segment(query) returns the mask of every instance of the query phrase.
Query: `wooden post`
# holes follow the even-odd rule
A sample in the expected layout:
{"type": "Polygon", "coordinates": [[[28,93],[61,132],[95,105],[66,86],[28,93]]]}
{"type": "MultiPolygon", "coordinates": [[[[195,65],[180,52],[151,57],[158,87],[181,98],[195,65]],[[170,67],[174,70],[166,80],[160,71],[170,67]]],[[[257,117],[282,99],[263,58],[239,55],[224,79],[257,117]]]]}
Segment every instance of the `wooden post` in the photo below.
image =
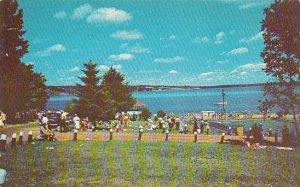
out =
{"type": "Polygon", "coordinates": [[[109,140],[113,140],[113,129],[110,129],[110,136],[109,140]]]}
{"type": "Polygon", "coordinates": [[[140,142],[142,138],[143,128],[139,128],[139,134],[138,139],[140,142]]]}
{"type": "Polygon", "coordinates": [[[168,141],[169,134],[169,130],[166,130],[166,134],[165,141],[168,141]]]}
{"type": "Polygon", "coordinates": [[[23,134],[22,130],[19,134],[19,142],[17,143],[22,144],[23,138],[23,134]]]}
{"type": "Polygon", "coordinates": [[[225,133],[222,133],[221,139],[220,142],[222,145],[224,143],[225,135],[225,133]]]}
{"type": "Polygon", "coordinates": [[[194,142],[197,142],[197,132],[195,130],[194,135],[194,142]]]}
{"type": "Polygon", "coordinates": [[[228,135],[231,136],[231,127],[228,127],[228,135]]]}
{"type": "Polygon", "coordinates": [[[0,151],[3,152],[5,151],[6,147],[7,135],[6,134],[2,134],[0,140],[0,151]]]}
{"type": "Polygon", "coordinates": [[[28,133],[28,143],[31,143],[33,140],[33,133],[34,132],[30,131],[28,133]]]}
{"type": "Polygon", "coordinates": [[[77,139],[77,132],[78,132],[75,128],[74,133],[73,140],[76,141],[77,139]]]}
{"type": "Polygon", "coordinates": [[[13,133],[12,136],[11,147],[15,147],[16,145],[17,134],[15,133],[13,133]]]}

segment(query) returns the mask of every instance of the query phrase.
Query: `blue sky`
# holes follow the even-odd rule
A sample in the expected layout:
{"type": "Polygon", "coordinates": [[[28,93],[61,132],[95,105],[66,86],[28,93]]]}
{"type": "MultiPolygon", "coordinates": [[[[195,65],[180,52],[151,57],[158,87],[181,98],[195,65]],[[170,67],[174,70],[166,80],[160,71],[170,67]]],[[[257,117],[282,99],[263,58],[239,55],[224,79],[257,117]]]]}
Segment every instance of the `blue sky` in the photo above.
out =
{"type": "Polygon", "coordinates": [[[260,22],[264,18],[263,9],[269,6],[274,1],[264,0],[178,0],[174,1],[144,0],[87,1],[47,0],[40,1],[28,0],[20,0],[18,6],[24,10],[24,28],[26,32],[24,38],[29,41],[29,53],[22,58],[24,63],[33,63],[35,70],[44,74],[47,80],[46,85],[74,85],[81,82],[77,77],[82,75],[83,63],[91,60],[98,65],[99,77],[112,66],[124,75],[126,81],[132,85],[148,84],[155,85],[196,85],[200,86],[209,85],[238,84],[260,83],[269,80],[260,68],[264,68],[260,54],[263,48],[263,39],[260,30],[260,22]]]}

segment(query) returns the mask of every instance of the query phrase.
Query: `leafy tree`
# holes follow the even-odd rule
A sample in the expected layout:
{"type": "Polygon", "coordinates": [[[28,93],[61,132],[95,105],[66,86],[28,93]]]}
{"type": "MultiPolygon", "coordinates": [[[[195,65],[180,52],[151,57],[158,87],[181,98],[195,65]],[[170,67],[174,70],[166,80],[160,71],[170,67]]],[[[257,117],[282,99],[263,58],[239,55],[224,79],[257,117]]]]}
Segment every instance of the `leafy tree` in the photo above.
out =
{"type": "Polygon", "coordinates": [[[34,65],[26,65],[27,71],[30,71],[26,74],[30,75],[29,78],[30,79],[26,81],[29,82],[29,86],[27,88],[28,90],[26,91],[28,98],[26,106],[26,110],[40,110],[44,109],[45,105],[46,102],[49,96],[48,95],[46,91],[46,87],[45,83],[46,79],[45,78],[41,73],[37,73],[32,70],[33,66],[34,65]]]}
{"type": "Polygon", "coordinates": [[[103,120],[109,120],[114,119],[115,113],[118,112],[126,111],[130,110],[133,106],[135,102],[135,100],[132,96],[132,91],[128,84],[124,82],[124,79],[122,75],[113,68],[111,68],[103,75],[103,79],[101,85],[100,84],[101,90],[101,94],[99,94],[99,99],[102,99],[103,105],[103,112],[101,116],[103,120]]]}
{"type": "Polygon", "coordinates": [[[151,117],[151,113],[148,108],[143,108],[141,111],[140,117],[142,118],[140,119],[146,120],[151,117]]]}
{"type": "Polygon", "coordinates": [[[18,3],[14,0],[4,0],[0,2],[0,91],[0,109],[7,113],[8,119],[10,122],[16,112],[26,110],[40,108],[45,101],[45,89],[44,85],[45,79],[39,74],[34,73],[32,69],[33,65],[26,65],[21,62],[21,58],[28,52],[28,41],[23,39],[22,37],[25,32],[23,29],[23,10],[18,8],[18,3]],[[32,87],[39,90],[31,90],[32,87]],[[36,98],[40,96],[43,98],[36,98]]]}
{"type": "Polygon", "coordinates": [[[158,118],[161,117],[162,118],[166,116],[166,112],[161,110],[157,112],[157,116],[158,118]]]}
{"type": "Polygon", "coordinates": [[[86,75],[82,77],[79,77],[84,84],[82,85],[78,84],[79,89],[79,93],[78,95],[79,99],[76,103],[74,107],[74,111],[73,112],[78,114],[80,116],[84,117],[88,117],[92,120],[96,120],[101,112],[101,106],[99,106],[98,93],[99,95],[99,87],[98,83],[99,83],[98,71],[96,68],[96,64],[92,63],[92,61],[88,62],[90,63],[85,63],[84,66],[86,68],[81,71],[86,75]]]}
{"type": "Polygon", "coordinates": [[[260,110],[265,112],[269,109],[276,107],[280,113],[284,115],[289,113],[293,114],[294,120],[296,120],[296,113],[299,108],[300,101],[299,98],[299,94],[296,90],[297,82],[297,76],[300,76],[299,67],[300,69],[300,26],[299,22],[300,18],[300,1],[277,1],[264,10],[265,18],[262,22],[261,30],[265,33],[263,35],[265,42],[265,47],[261,54],[261,56],[264,60],[265,65],[264,72],[271,77],[264,90],[265,98],[261,103],[260,110]]]}

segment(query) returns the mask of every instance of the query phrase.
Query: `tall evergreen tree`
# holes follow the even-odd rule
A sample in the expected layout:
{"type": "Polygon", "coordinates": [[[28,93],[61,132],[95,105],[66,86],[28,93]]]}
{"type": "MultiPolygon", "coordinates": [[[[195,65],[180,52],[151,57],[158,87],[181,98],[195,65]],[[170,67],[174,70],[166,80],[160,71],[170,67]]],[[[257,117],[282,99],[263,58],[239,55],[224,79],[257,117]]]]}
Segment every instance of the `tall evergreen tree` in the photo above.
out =
{"type": "MultiPolygon", "coordinates": [[[[37,106],[29,103],[34,100],[32,94],[33,90],[30,89],[30,85],[33,85],[38,82],[33,80],[37,79],[37,75],[32,71],[32,65],[26,65],[21,62],[21,58],[28,52],[28,41],[23,39],[25,32],[23,29],[23,10],[18,8],[18,3],[14,0],[2,0],[0,3],[0,91],[0,109],[7,113],[10,121],[17,111],[22,111],[28,109],[34,109],[30,107],[37,106]]],[[[41,89],[38,91],[45,93],[45,89],[44,85],[36,84],[37,88],[41,89]]],[[[45,98],[40,101],[45,102],[45,98]]],[[[46,79],[43,79],[43,84],[46,79]]]]}
{"type": "Polygon", "coordinates": [[[132,90],[128,84],[124,82],[124,79],[122,75],[113,68],[111,68],[103,75],[103,79],[101,85],[101,93],[100,97],[102,101],[103,105],[102,119],[107,120],[115,119],[114,118],[114,116],[116,112],[122,112],[127,111],[131,109],[135,103],[135,100],[132,95],[132,90]]]}
{"type": "MultiPolygon", "coordinates": [[[[263,35],[265,42],[265,47],[261,54],[262,57],[266,66],[264,70],[266,74],[271,76],[270,81],[265,86],[264,92],[265,94],[265,100],[261,102],[260,110],[266,112],[268,109],[276,107],[279,111],[279,113],[284,115],[289,113],[293,115],[295,121],[296,119],[296,113],[300,106],[299,93],[296,89],[297,83],[298,82],[297,78],[300,74],[299,70],[300,68],[300,1],[287,1],[276,1],[268,8],[264,9],[265,18],[262,22],[261,30],[265,33],[263,35]]],[[[298,129],[296,124],[296,129],[298,129]]]]}
{"type": "Polygon", "coordinates": [[[96,64],[92,63],[92,61],[89,62],[84,64],[85,69],[82,70],[85,75],[86,76],[80,77],[80,78],[83,83],[83,85],[78,85],[80,89],[78,90],[80,90],[78,95],[79,99],[76,103],[74,109],[73,113],[74,112],[83,117],[89,117],[89,119],[94,120],[98,119],[101,112],[101,106],[99,106],[99,101],[97,96],[98,96],[100,91],[98,83],[99,83],[98,71],[96,68],[96,64]]]}

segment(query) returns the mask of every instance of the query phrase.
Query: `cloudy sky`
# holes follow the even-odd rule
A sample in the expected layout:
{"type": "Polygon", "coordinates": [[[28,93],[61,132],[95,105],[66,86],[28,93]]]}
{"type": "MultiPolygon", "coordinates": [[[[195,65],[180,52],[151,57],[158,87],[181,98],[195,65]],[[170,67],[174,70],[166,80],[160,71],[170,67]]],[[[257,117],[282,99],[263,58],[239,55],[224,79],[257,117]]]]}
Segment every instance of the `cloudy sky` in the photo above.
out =
{"type": "Polygon", "coordinates": [[[81,69],[84,63],[90,60],[97,64],[100,76],[112,66],[124,75],[126,81],[132,85],[148,84],[155,85],[214,85],[259,83],[264,82],[268,79],[262,70],[263,61],[259,54],[263,48],[263,39],[260,30],[260,22],[264,18],[263,9],[271,4],[271,0],[189,0],[167,1],[155,0],[151,1],[145,0],[87,1],[45,0],[41,1],[27,0],[20,0],[19,5],[24,11],[24,28],[26,32],[25,37],[29,42],[29,53],[22,58],[24,63],[33,63],[36,71],[41,72],[46,76],[47,85],[74,85],[81,82],[77,77],[82,75],[81,69]]]}

